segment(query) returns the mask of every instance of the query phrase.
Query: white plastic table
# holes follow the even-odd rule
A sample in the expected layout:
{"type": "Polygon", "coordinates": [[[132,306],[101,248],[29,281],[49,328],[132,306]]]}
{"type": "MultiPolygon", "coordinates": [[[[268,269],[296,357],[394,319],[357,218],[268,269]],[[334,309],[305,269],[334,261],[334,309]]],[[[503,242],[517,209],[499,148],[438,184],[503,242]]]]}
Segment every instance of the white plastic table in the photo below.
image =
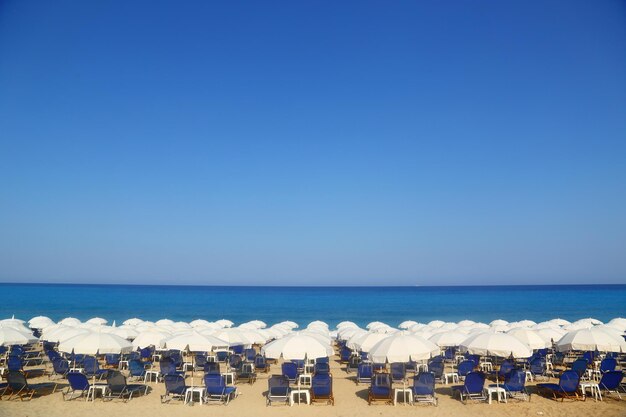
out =
{"type": "Polygon", "coordinates": [[[233,372],[226,372],[221,374],[224,377],[225,385],[231,386],[235,385],[235,373],[233,372]]]}
{"type": "Polygon", "coordinates": [[[306,404],[310,404],[310,391],[307,389],[292,389],[290,392],[290,406],[293,406],[296,397],[298,400],[298,404],[300,404],[301,399],[301,395],[304,395],[306,404]]]}
{"type": "Polygon", "coordinates": [[[449,373],[444,373],[444,378],[445,384],[448,384],[448,379],[451,379],[453,383],[459,383],[459,376],[457,372],[447,372],[449,373]]]}
{"type": "Polygon", "coordinates": [[[205,388],[203,387],[191,387],[186,389],[185,393],[185,397],[184,404],[188,404],[193,402],[194,400],[194,394],[197,393],[198,395],[198,401],[202,404],[204,401],[205,392],[205,388]]]}
{"type": "Polygon", "coordinates": [[[413,403],[413,399],[412,390],[411,388],[395,388],[394,391],[394,406],[396,406],[397,404],[398,393],[403,395],[403,403],[404,405],[413,403]]]}
{"type": "Polygon", "coordinates": [[[310,388],[312,383],[312,375],[310,374],[302,374],[298,375],[298,380],[297,385],[298,383],[298,388],[310,388]]]}
{"type": "Polygon", "coordinates": [[[487,387],[486,390],[488,398],[488,403],[491,404],[492,402],[492,394],[496,393],[498,402],[502,402],[506,403],[507,401],[506,394],[506,390],[502,387],[487,387]]]}
{"type": "Polygon", "coordinates": [[[160,373],[159,371],[153,370],[146,370],[144,376],[144,382],[151,382],[154,380],[155,382],[158,381],[158,380],[160,373]]]}
{"type": "Polygon", "coordinates": [[[583,395],[583,398],[586,398],[586,394],[587,390],[589,390],[591,395],[593,395],[595,401],[602,400],[600,389],[598,384],[594,382],[584,382],[580,383],[580,389],[583,395]]]}
{"type": "Polygon", "coordinates": [[[95,397],[96,391],[100,391],[102,398],[103,396],[103,401],[105,396],[108,391],[108,385],[104,384],[93,384],[89,386],[89,387],[87,395],[87,400],[88,402],[90,398],[92,400],[90,401],[95,401],[95,397]]]}

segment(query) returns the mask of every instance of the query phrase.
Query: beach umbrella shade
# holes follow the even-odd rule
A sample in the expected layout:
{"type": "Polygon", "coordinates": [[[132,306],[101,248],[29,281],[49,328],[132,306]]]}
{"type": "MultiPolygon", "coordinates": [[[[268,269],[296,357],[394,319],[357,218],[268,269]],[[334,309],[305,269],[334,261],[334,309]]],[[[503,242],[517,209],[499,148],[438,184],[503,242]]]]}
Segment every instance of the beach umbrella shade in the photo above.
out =
{"type": "Polygon", "coordinates": [[[292,321],[284,321],[280,323],[278,323],[285,326],[289,328],[290,329],[295,329],[299,327],[299,326],[296,322],[292,321]]]}
{"type": "Polygon", "coordinates": [[[131,351],[133,347],[131,343],[122,337],[109,333],[104,333],[95,331],[79,335],[63,341],[59,343],[58,350],[62,352],[88,355],[107,354],[112,354],[127,353],[131,351]]]}
{"type": "Polygon", "coordinates": [[[457,325],[463,327],[472,326],[476,324],[476,322],[471,320],[462,320],[458,322],[457,325]]]}
{"type": "Polygon", "coordinates": [[[356,335],[349,339],[346,345],[351,349],[360,351],[367,352],[377,343],[389,336],[388,334],[383,333],[379,333],[367,332],[366,334],[360,335],[356,335]]]}
{"type": "Polygon", "coordinates": [[[581,329],[568,332],[560,339],[555,344],[557,351],[563,352],[572,350],[587,351],[616,352],[626,352],[626,341],[621,337],[613,334],[602,329],[591,328],[589,329],[581,329]]]}
{"type": "Polygon", "coordinates": [[[324,327],[328,329],[329,327],[329,326],[326,322],[318,320],[316,320],[311,322],[310,322],[307,327],[316,326],[320,326],[324,327]]]}
{"type": "Polygon", "coordinates": [[[230,320],[225,319],[221,319],[214,322],[217,324],[222,328],[228,328],[233,326],[235,324],[230,320]]]}
{"type": "Polygon", "coordinates": [[[454,347],[459,346],[462,342],[468,338],[467,334],[454,330],[452,331],[448,331],[435,334],[428,339],[435,344],[440,347],[454,347]]]}
{"type": "Polygon", "coordinates": [[[404,329],[404,330],[408,329],[412,326],[418,324],[416,321],[411,320],[407,320],[402,322],[398,325],[399,330],[400,329],[404,329]]]}
{"type": "Polygon", "coordinates": [[[20,331],[10,326],[0,326],[0,346],[23,345],[36,342],[38,339],[31,334],[33,333],[28,333],[20,331]]]}
{"type": "Polygon", "coordinates": [[[607,324],[619,329],[623,330],[621,331],[626,331],[626,318],[615,318],[611,320],[607,323],[607,324]]]}
{"type": "Polygon", "coordinates": [[[489,326],[505,326],[509,324],[509,322],[505,320],[501,319],[497,319],[492,321],[489,323],[489,326]]]}
{"type": "Polygon", "coordinates": [[[549,346],[553,345],[551,344],[561,339],[563,335],[564,335],[568,332],[559,328],[543,328],[537,330],[537,333],[546,340],[546,342],[550,343],[549,346]]]}
{"type": "Polygon", "coordinates": [[[565,326],[571,324],[571,322],[567,320],[559,318],[554,318],[556,319],[549,320],[548,322],[552,323],[558,326],[565,326]]]}
{"type": "Polygon", "coordinates": [[[161,319],[157,321],[156,322],[155,324],[160,327],[161,326],[172,326],[176,323],[172,320],[168,319],[161,319]]]}
{"type": "Polygon", "coordinates": [[[433,328],[438,328],[444,326],[446,323],[444,321],[438,320],[434,320],[430,322],[429,321],[428,326],[429,326],[433,328]]]}
{"type": "Polygon", "coordinates": [[[573,324],[591,324],[592,326],[599,325],[603,324],[603,322],[597,319],[593,318],[584,318],[574,322],[573,324]]]}
{"type": "Polygon", "coordinates": [[[369,330],[380,327],[391,327],[387,324],[379,321],[375,321],[368,323],[365,328],[369,330]]]}
{"type": "Polygon", "coordinates": [[[264,346],[260,351],[267,357],[273,359],[278,359],[282,357],[286,360],[295,360],[314,359],[332,356],[334,351],[330,345],[326,345],[310,335],[306,335],[295,333],[271,342],[264,346]]]}
{"type": "Polygon", "coordinates": [[[121,324],[125,325],[136,326],[143,323],[144,321],[138,318],[132,318],[126,320],[121,324]]]}
{"type": "Polygon", "coordinates": [[[537,331],[525,328],[517,328],[508,331],[507,334],[511,335],[518,339],[532,349],[542,349],[550,347],[552,344],[545,340],[537,331]]]}
{"type": "Polygon", "coordinates": [[[109,322],[106,319],[98,317],[94,317],[86,321],[86,323],[98,325],[105,325],[109,322]]]}
{"type": "Polygon", "coordinates": [[[89,333],[89,330],[85,329],[68,326],[64,326],[52,330],[48,332],[44,331],[44,333],[41,337],[41,339],[50,342],[59,343],[63,341],[74,337],[80,335],[89,333]]]}
{"type": "Polygon", "coordinates": [[[251,345],[255,343],[254,340],[252,340],[244,333],[243,329],[235,328],[223,328],[225,329],[212,330],[207,333],[211,335],[223,340],[228,343],[228,346],[245,345],[251,345]]]}
{"type": "Polygon", "coordinates": [[[49,317],[43,316],[38,316],[31,318],[28,323],[29,323],[29,327],[33,328],[34,329],[42,329],[51,325],[56,324],[49,317]]]}
{"type": "Polygon", "coordinates": [[[494,356],[508,358],[508,357],[519,358],[528,358],[533,354],[532,349],[513,336],[505,333],[483,332],[479,332],[471,335],[459,345],[460,351],[483,356],[494,356]]]}
{"type": "Polygon", "coordinates": [[[155,328],[140,332],[132,342],[133,347],[144,348],[149,346],[162,347],[164,342],[171,334],[171,333],[155,328]]]}
{"type": "Polygon", "coordinates": [[[188,324],[192,327],[205,327],[209,326],[210,327],[212,323],[206,320],[202,319],[197,319],[192,321],[188,324]]]}
{"type": "Polygon", "coordinates": [[[360,334],[360,335],[368,333],[366,332],[368,331],[360,328],[343,328],[345,329],[341,329],[338,333],[338,338],[341,340],[346,341],[348,340],[355,335],[360,334]]]}
{"type": "Polygon", "coordinates": [[[125,339],[129,340],[133,340],[139,335],[138,331],[131,327],[124,327],[123,326],[116,328],[112,329],[111,333],[112,333],[125,339]]]}
{"type": "Polygon", "coordinates": [[[369,356],[372,361],[377,363],[394,362],[404,362],[426,360],[440,353],[439,347],[435,344],[425,339],[410,333],[401,332],[390,336],[380,341],[369,349],[369,356]]]}
{"type": "Polygon", "coordinates": [[[68,326],[77,326],[81,324],[81,321],[76,318],[71,317],[67,317],[58,322],[60,324],[62,324],[68,326]]]}
{"type": "Polygon", "coordinates": [[[8,320],[9,321],[0,322],[0,327],[9,328],[28,334],[32,334],[32,330],[21,323],[20,322],[8,320]]]}
{"type": "Polygon", "coordinates": [[[343,321],[339,323],[338,323],[336,327],[338,329],[353,327],[358,327],[357,324],[351,321],[343,321]]]}
{"type": "Polygon", "coordinates": [[[207,352],[211,351],[215,348],[227,348],[228,344],[227,342],[211,335],[202,334],[194,330],[192,331],[171,336],[164,341],[164,346],[169,349],[186,350],[197,352],[207,352]]]}

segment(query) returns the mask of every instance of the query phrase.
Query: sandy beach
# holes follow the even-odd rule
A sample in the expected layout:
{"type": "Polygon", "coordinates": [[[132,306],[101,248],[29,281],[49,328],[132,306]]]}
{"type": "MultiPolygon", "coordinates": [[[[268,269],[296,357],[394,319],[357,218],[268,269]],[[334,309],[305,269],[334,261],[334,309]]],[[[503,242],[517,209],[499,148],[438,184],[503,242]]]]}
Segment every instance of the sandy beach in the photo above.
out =
{"type": "MultiPolygon", "coordinates": [[[[83,416],[87,413],[91,416],[123,415],[128,417],[185,415],[192,416],[218,415],[223,416],[284,416],[288,415],[311,416],[359,416],[370,417],[382,415],[398,416],[429,415],[446,417],[459,416],[501,416],[505,415],[526,416],[626,416],[626,400],[605,399],[597,402],[590,398],[585,401],[554,401],[537,395],[533,383],[528,384],[532,394],[530,403],[512,400],[505,404],[493,401],[491,405],[484,403],[470,403],[466,405],[451,396],[450,385],[437,384],[436,390],[438,394],[439,403],[438,407],[422,404],[412,406],[399,403],[395,406],[381,403],[369,406],[367,402],[367,385],[355,385],[354,373],[346,374],[345,365],[339,364],[337,355],[331,359],[331,370],[334,382],[335,406],[320,403],[311,405],[297,404],[291,407],[283,405],[266,406],[265,401],[268,374],[260,373],[255,384],[237,383],[239,396],[226,406],[217,404],[203,405],[196,403],[192,406],[185,405],[180,401],[172,401],[168,404],[161,404],[160,397],[164,392],[164,383],[149,382],[150,391],[147,395],[133,399],[126,403],[116,400],[103,402],[101,398],[88,402],[83,399],[64,401],[61,392],[66,386],[66,381],[62,379],[55,393],[34,398],[30,401],[8,400],[5,396],[0,403],[0,417],[35,417],[39,416],[60,417],[83,416]]],[[[49,382],[47,375],[28,379],[30,383],[49,382]]],[[[281,366],[274,364],[272,368],[274,372],[279,372],[281,366]]],[[[195,383],[200,384],[200,376],[196,376],[195,383]]],[[[191,383],[191,377],[187,376],[187,384],[191,383]]]]}

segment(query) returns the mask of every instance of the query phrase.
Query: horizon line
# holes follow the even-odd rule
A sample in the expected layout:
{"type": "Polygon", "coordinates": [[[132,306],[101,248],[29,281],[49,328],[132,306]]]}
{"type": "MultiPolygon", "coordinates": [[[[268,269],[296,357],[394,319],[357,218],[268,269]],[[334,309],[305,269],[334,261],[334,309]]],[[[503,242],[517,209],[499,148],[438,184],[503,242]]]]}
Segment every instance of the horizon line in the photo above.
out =
{"type": "Polygon", "coordinates": [[[324,285],[280,285],[276,284],[266,285],[243,285],[231,284],[227,285],[221,284],[173,284],[165,283],[153,284],[131,283],[87,283],[65,282],[0,282],[0,285],[68,285],[91,286],[126,286],[181,287],[220,287],[224,288],[235,287],[241,288],[250,287],[283,288],[413,288],[417,287],[426,288],[455,287],[534,287],[539,286],[552,287],[561,285],[587,287],[600,286],[625,286],[626,283],[595,283],[591,284],[571,283],[531,284],[451,284],[429,285],[418,284],[394,285],[380,285],[376,284],[372,285],[340,285],[336,284],[324,285]]]}

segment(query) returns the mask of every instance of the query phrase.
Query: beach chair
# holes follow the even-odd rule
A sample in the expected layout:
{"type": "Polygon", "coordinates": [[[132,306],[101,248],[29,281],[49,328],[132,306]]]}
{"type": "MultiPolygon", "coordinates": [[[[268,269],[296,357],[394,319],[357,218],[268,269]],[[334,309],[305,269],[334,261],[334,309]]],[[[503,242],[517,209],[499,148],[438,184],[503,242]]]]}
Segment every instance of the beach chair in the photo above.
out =
{"type": "Polygon", "coordinates": [[[404,363],[394,362],[396,363],[391,363],[390,368],[390,372],[393,384],[394,383],[405,383],[406,381],[406,370],[405,365],[404,363]]]}
{"type": "Polygon", "coordinates": [[[438,402],[435,391],[435,375],[431,372],[421,372],[413,378],[412,394],[414,403],[419,402],[429,403],[437,406],[438,402]]]}
{"type": "Polygon", "coordinates": [[[39,395],[44,391],[49,391],[54,394],[57,384],[55,383],[50,383],[28,384],[26,376],[22,371],[9,371],[6,375],[7,385],[2,395],[9,394],[8,400],[11,400],[14,396],[18,398],[22,401],[26,398],[30,401],[35,395],[39,395]]]}
{"type": "Polygon", "coordinates": [[[490,372],[490,374],[493,378],[497,378],[500,381],[505,381],[509,374],[516,366],[514,362],[510,360],[506,359],[508,360],[503,361],[498,369],[494,371],[490,372]]]}
{"type": "Polygon", "coordinates": [[[141,384],[128,384],[125,377],[121,372],[113,370],[108,373],[107,378],[107,385],[109,390],[109,394],[106,398],[110,400],[115,399],[121,399],[125,402],[131,400],[133,396],[138,395],[147,394],[149,386],[141,384]]]}
{"type": "Polygon", "coordinates": [[[89,393],[90,387],[89,381],[86,375],[82,373],[76,372],[71,372],[67,374],[68,385],[69,384],[66,392],[62,392],[62,394],[64,401],[74,400],[83,396],[88,400],[87,394],[89,393]]]}
{"type": "MultiPolygon", "coordinates": [[[[530,395],[525,386],[526,378],[526,372],[522,369],[513,369],[508,375],[503,384],[499,385],[500,387],[504,388],[507,396],[513,398],[525,401],[527,400],[530,401],[530,395]]],[[[489,387],[494,387],[499,386],[496,384],[490,384],[489,387]]]]}
{"type": "Polygon", "coordinates": [[[225,362],[227,361],[230,354],[230,352],[228,351],[217,351],[216,354],[216,360],[219,362],[225,362]]]}
{"type": "Polygon", "coordinates": [[[443,361],[439,360],[433,360],[428,362],[428,368],[429,372],[433,373],[436,381],[443,382],[444,371],[445,365],[443,361]]]}
{"type": "Polygon", "coordinates": [[[358,365],[356,380],[356,384],[363,383],[371,384],[371,380],[373,373],[373,366],[369,363],[362,363],[358,365]]]}
{"type": "Polygon", "coordinates": [[[453,397],[458,392],[461,401],[465,403],[469,400],[484,401],[488,399],[484,391],[485,376],[482,372],[472,371],[465,376],[464,384],[462,385],[452,386],[453,397]]]}
{"type": "Polygon", "coordinates": [[[324,364],[322,363],[328,364],[330,363],[330,359],[327,357],[319,357],[321,358],[317,358],[315,361],[316,364],[324,364]]]}
{"type": "Polygon", "coordinates": [[[581,381],[582,380],[587,379],[587,368],[589,363],[587,359],[583,358],[582,358],[575,360],[572,364],[570,369],[578,374],[578,375],[581,381]]]}
{"type": "Polygon", "coordinates": [[[222,375],[212,374],[206,374],[204,377],[204,381],[206,392],[205,400],[207,403],[212,402],[218,402],[227,405],[236,393],[236,388],[225,385],[225,380],[222,375]]]}
{"type": "Polygon", "coordinates": [[[457,367],[457,372],[459,376],[459,377],[462,381],[466,376],[468,374],[473,371],[476,366],[475,362],[471,360],[465,360],[461,362],[460,362],[457,367]]]}
{"type": "Polygon", "coordinates": [[[240,355],[242,355],[244,350],[244,345],[235,345],[230,347],[233,354],[240,355]]]}
{"type": "Polygon", "coordinates": [[[361,357],[357,356],[351,356],[348,361],[347,367],[346,368],[346,372],[349,373],[358,369],[358,366],[362,361],[361,357]]]}
{"type": "Polygon", "coordinates": [[[241,366],[240,370],[237,374],[237,381],[246,380],[249,384],[253,384],[256,380],[257,376],[254,365],[253,363],[245,362],[241,366]]]}
{"type": "Polygon", "coordinates": [[[160,373],[162,377],[166,375],[183,375],[184,373],[183,371],[179,370],[178,371],[174,361],[169,358],[167,358],[160,361],[159,364],[160,369],[160,373]]]}
{"type": "Polygon", "coordinates": [[[204,373],[207,374],[221,374],[221,366],[219,362],[206,362],[204,366],[204,373]]]}
{"type": "Polygon", "coordinates": [[[136,381],[145,379],[146,371],[144,363],[137,359],[132,360],[128,361],[128,365],[129,377],[130,378],[136,381]]]}
{"type": "Polygon", "coordinates": [[[347,363],[351,357],[352,355],[352,350],[346,347],[347,346],[342,346],[341,350],[340,351],[340,363],[347,363]]]}
{"type": "Polygon", "coordinates": [[[594,376],[599,380],[602,376],[603,374],[607,372],[616,370],[617,365],[617,361],[615,358],[607,357],[602,360],[598,369],[594,371],[594,376]]]}
{"type": "Polygon", "coordinates": [[[119,363],[121,359],[121,355],[119,354],[106,354],[105,357],[105,365],[110,368],[117,368],[119,367],[119,363]]]}
{"type": "Polygon", "coordinates": [[[160,396],[161,403],[169,403],[173,399],[182,400],[185,398],[186,390],[190,387],[186,385],[184,377],[180,375],[174,374],[169,374],[162,377],[165,385],[165,394],[160,396]]]}
{"type": "Polygon", "coordinates": [[[322,401],[334,406],[334,399],[332,385],[332,376],[328,373],[322,373],[318,374],[316,373],[312,379],[310,392],[311,394],[311,402],[317,402],[322,401]]]}
{"type": "Polygon", "coordinates": [[[228,362],[228,367],[231,372],[240,372],[243,361],[241,356],[238,355],[240,354],[234,354],[229,357],[227,364],[228,362]]]}
{"type": "Polygon", "coordinates": [[[284,362],[281,367],[283,376],[284,376],[288,379],[290,383],[294,383],[297,381],[298,375],[298,371],[297,364],[296,364],[292,362],[284,362]]]}
{"type": "Polygon", "coordinates": [[[52,361],[52,368],[53,366],[52,372],[48,375],[51,380],[53,375],[64,379],[66,375],[69,371],[69,365],[68,361],[60,357],[59,357],[52,361]]]}
{"type": "Polygon", "coordinates": [[[30,377],[32,373],[37,373],[42,371],[42,369],[36,369],[24,370],[25,362],[21,356],[15,355],[9,355],[6,360],[7,370],[10,372],[23,372],[26,377],[30,377]]]}
{"type": "Polygon", "coordinates": [[[558,399],[560,397],[562,402],[566,398],[579,399],[578,390],[579,389],[580,377],[576,371],[572,370],[566,370],[561,375],[558,384],[550,383],[545,383],[537,384],[537,388],[540,393],[550,394],[554,400],[558,399]]]}
{"type": "Polygon", "coordinates": [[[272,375],[268,380],[268,389],[266,399],[266,406],[272,405],[275,402],[282,402],[289,405],[289,379],[283,375],[272,375]]]}
{"type": "Polygon", "coordinates": [[[548,379],[546,363],[544,358],[538,357],[530,361],[529,369],[533,377],[533,379],[537,380],[540,378],[544,379],[548,379]]]}
{"type": "Polygon", "coordinates": [[[99,364],[96,358],[92,356],[86,356],[83,360],[83,367],[85,376],[90,377],[94,377],[99,380],[106,376],[109,370],[104,369],[100,369],[99,364]]]}
{"type": "Polygon", "coordinates": [[[389,404],[393,403],[393,397],[392,382],[390,374],[386,373],[375,373],[372,378],[370,386],[368,392],[368,405],[370,405],[374,402],[379,401],[383,401],[389,404]]]}
{"type": "Polygon", "coordinates": [[[257,354],[254,359],[254,365],[256,370],[264,373],[268,373],[270,369],[270,365],[267,362],[264,356],[257,354]]]}
{"type": "Polygon", "coordinates": [[[618,371],[614,370],[603,373],[598,385],[602,394],[603,391],[605,395],[609,395],[613,393],[617,394],[618,397],[621,401],[621,396],[620,391],[626,394],[626,388],[621,385],[624,375],[624,371],[618,371]]]}
{"type": "Polygon", "coordinates": [[[329,374],[330,372],[330,367],[329,363],[321,362],[314,364],[314,374],[329,374]]]}
{"type": "Polygon", "coordinates": [[[249,348],[244,350],[244,357],[247,362],[254,362],[255,358],[257,354],[256,350],[253,348],[249,348]]]}
{"type": "Polygon", "coordinates": [[[207,355],[203,353],[196,353],[193,358],[194,358],[193,363],[194,368],[192,369],[195,371],[204,370],[204,367],[207,362],[207,355]]]}

